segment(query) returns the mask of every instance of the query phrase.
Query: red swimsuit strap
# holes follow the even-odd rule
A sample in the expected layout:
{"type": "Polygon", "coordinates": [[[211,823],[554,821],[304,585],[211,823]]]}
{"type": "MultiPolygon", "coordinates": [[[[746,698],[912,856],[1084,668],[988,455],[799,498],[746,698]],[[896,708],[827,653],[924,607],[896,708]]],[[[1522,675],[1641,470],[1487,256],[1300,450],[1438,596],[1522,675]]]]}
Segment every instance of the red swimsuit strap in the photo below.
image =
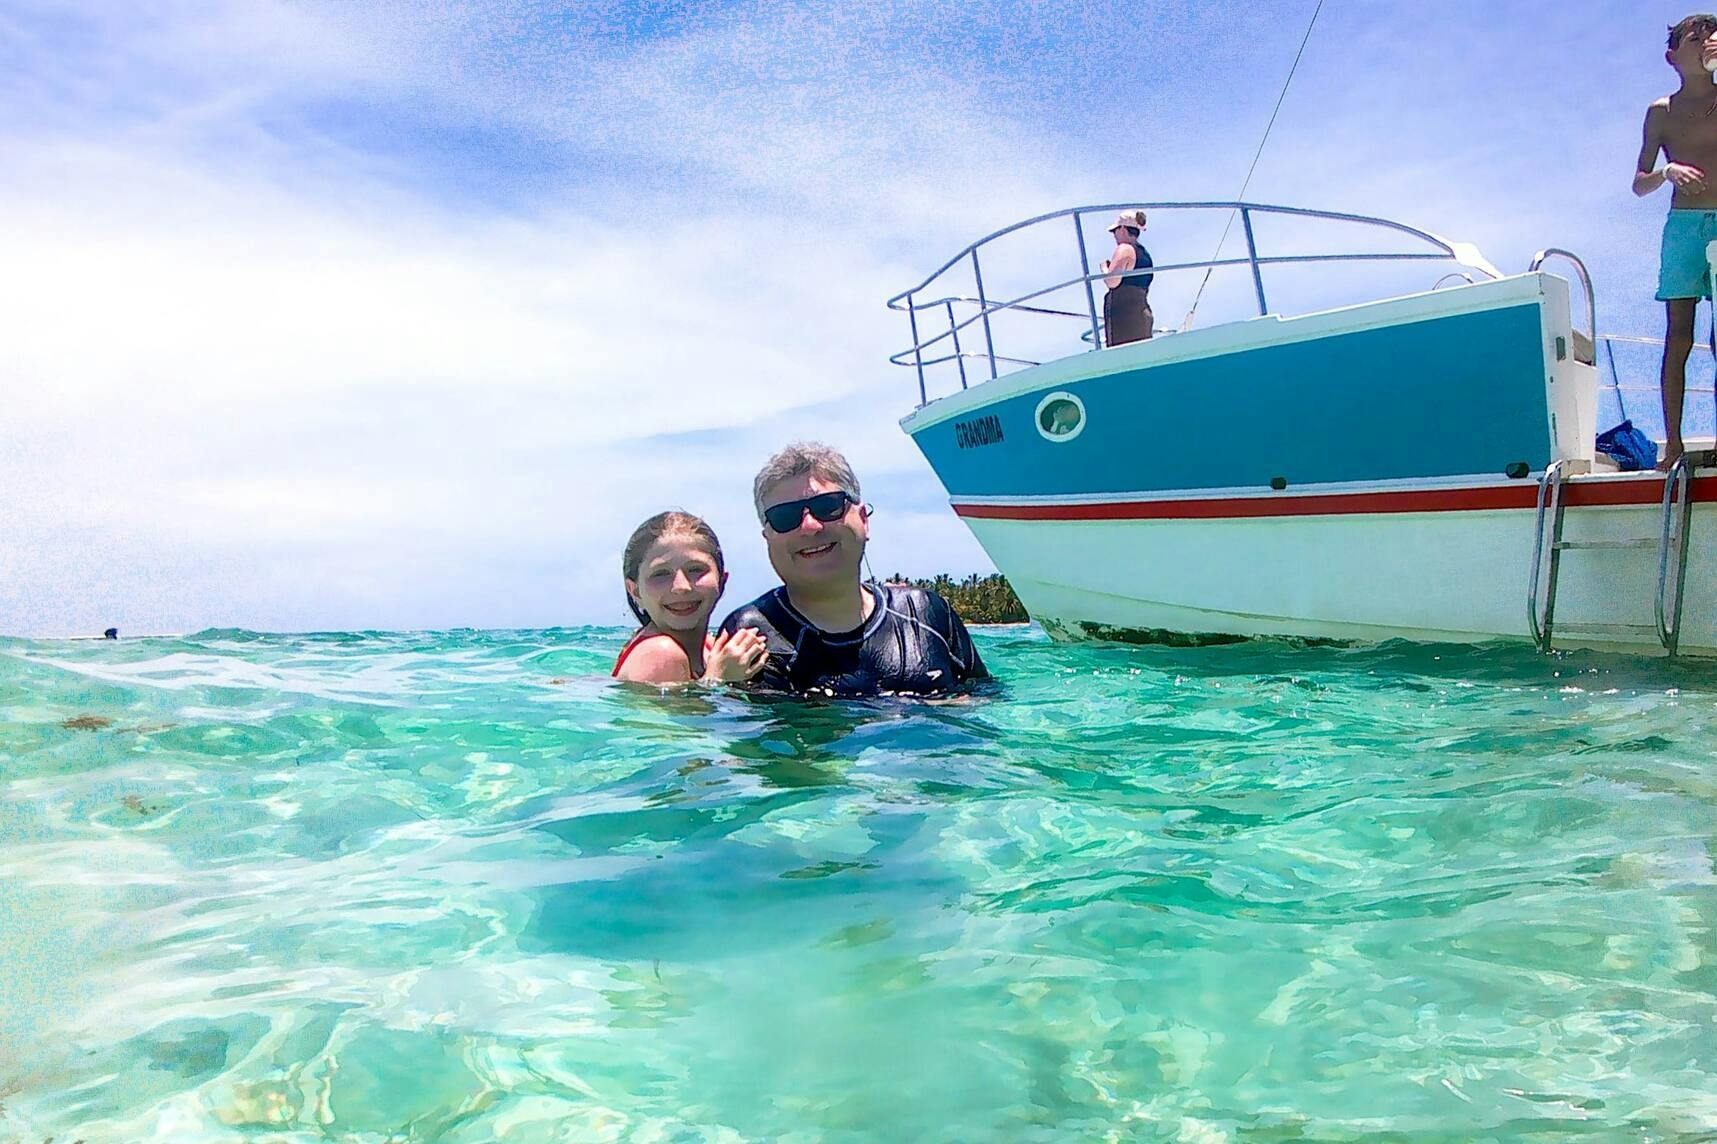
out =
{"type": "Polygon", "coordinates": [[[647,636],[644,629],[640,628],[623,648],[615,663],[611,676],[617,678],[621,668],[627,658],[643,640],[659,633],[651,633],[647,636]]]}
{"type": "MultiPolygon", "coordinates": [[[[661,632],[652,632],[647,634],[642,627],[624,647],[618,657],[611,673],[611,677],[617,677],[622,666],[627,658],[644,640],[666,634],[661,632]]],[[[706,633],[704,644],[704,650],[706,658],[713,645],[713,639],[706,633]]]]}

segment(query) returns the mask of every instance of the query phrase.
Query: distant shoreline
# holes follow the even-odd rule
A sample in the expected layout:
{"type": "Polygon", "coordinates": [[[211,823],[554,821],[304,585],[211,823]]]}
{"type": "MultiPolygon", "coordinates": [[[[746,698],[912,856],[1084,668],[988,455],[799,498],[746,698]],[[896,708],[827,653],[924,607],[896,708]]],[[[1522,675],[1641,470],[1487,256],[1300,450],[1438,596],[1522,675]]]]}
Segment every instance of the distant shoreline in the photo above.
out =
{"type": "Polygon", "coordinates": [[[949,574],[941,574],[927,580],[910,578],[897,574],[889,578],[889,582],[904,584],[936,592],[945,598],[966,624],[990,626],[1027,624],[1031,618],[1002,574],[993,573],[987,575],[973,574],[957,581],[949,574]]]}

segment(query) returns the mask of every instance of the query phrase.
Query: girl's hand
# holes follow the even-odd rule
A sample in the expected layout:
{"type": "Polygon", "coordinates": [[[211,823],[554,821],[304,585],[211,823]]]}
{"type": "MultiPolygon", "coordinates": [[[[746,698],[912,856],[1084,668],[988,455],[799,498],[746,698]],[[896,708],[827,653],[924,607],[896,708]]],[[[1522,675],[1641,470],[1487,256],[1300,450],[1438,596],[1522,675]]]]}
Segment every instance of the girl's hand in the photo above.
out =
{"type": "Polygon", "coordinates": [[[766,642],[755,628],[743,628],[731,634],[724,632],[717,635],[706,657],[706,666],[703,678],[705,682],[743,682],[755,677],[765,666],[768,656],[766,642]]]}

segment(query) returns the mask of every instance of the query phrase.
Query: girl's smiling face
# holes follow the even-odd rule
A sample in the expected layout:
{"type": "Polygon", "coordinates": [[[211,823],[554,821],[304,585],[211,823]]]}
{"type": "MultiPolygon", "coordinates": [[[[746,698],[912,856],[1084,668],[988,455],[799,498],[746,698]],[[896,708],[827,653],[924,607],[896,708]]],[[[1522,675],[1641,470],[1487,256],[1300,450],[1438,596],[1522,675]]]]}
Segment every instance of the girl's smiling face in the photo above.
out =
{"type": "Polygon", "coordinates": [[[637,580],[626,580],[627,590],[659,630],[695,631],[707,629],[711,614],[725,586],[726,576],[718,568],[715,558],[705,545],[696,538],[682,534],[668,534],[652,544],[640,563],[637,580]]]}

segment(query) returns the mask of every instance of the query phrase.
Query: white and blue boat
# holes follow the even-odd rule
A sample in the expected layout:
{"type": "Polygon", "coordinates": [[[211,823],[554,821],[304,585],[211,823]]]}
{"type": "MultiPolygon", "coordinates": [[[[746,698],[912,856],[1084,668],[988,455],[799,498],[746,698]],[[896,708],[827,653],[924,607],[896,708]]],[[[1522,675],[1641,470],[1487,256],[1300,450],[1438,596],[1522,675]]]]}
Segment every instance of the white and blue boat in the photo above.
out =
{"type": "Polygon", "coordinates": [[[1573,269],[1590,320],[1594,301],[1587,268],[1569,251],[1544,250],[1523,274],[1504,275],[1471,246],[1381,218],[1238,202],[1142,204],[1155,221],[1176,211],[1233,211],[1243,223],[1246,257],[1154,266],[1158,282],[1175,273],[1250,272],[1257,316],[1105,349],[1084,222],[1141,204],[1079,206],[1030,219],[974,242],[889,305],[909,315],[913,344],[890,360],[917,370],[920,404],[902,423],[947,489],[953,507],[1041,625],[1057,637],[1193,643],[1265,636],[1321,640],[1519,641],[1672,654],[1717,655],[1717,475],[1695,475],[1692,456],[1668,472],[1622,472],[1598,451],[1597,329],[1574,330],[1570,281],[1543,269],[1552,259],[1573,269]],[[1271,312],[1264,287],[1271,266],[1431,261],[1444,278],[1422,290],[1293,314],[1271,312]],[[1409,248],[1261,255],[1254,226],[1263,219],[1358,228],[1409,248]],[[1004,239],[1043,251],[1047,235],[1066,249],[1066,271],[1005,299],[984,292],[984,262],[1004,239]],[[1061,357],[998,345],[1004,313],[1014,331],[1026,320],[1068,324],[1061,357]]]}

